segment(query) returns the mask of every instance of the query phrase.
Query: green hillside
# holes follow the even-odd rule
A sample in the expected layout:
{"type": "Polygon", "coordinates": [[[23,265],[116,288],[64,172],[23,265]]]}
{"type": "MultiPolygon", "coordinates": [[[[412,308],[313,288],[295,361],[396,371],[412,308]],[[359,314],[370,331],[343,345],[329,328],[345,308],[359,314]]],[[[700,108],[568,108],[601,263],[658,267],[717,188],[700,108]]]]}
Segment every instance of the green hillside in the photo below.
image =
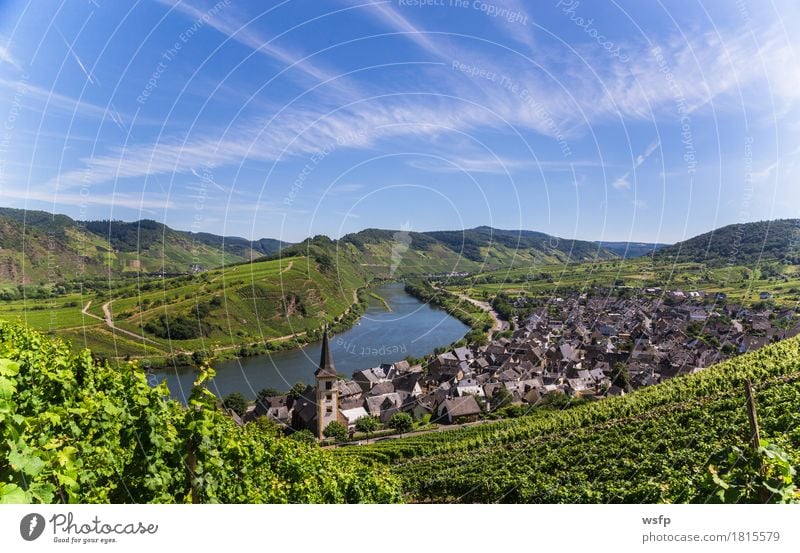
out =
{"type": "Polygon", "coordinates": [[[480,227],[461,231],[411,232],[376,229],[369,229],[343,236],[339,241],[332,241],[326,237],[315,237],[282,251],[280,255],[306,255],[309,249],[322,249],[336,263],[356,263],[376,277],[396,277],[437,273],[464,272],[478,272],[495,269],[507,269],[533,265],[616,258],[615,254],[591,242],[563,239],[532,231],[510,231],[480,227]]]}
{"type": "Polygon", "coordinates": [[[689,376],[676,378],[628,395],[559,411],[535,409],[533,415],[446,432],[432,433],[336,451],[341,458],[371,462],[376,469],[387,465],[402,479],[406,500],[428,502],[657,503],[752,502],[757,501],[759,481],[748,446],[749,428],[742,383],[749,378],[755,385],[762,438],[769,442],[761,453],[773,502],[800,501],[796,486],[800,483],[794,467],[800,463],[800,340],[793,338],[689,376]]]}
{"type": "Polygon", "coordinates": [[[166,386],[149,387],[143,372],[129,364],[113,367],[93,361],[88,351],[72,354],[66,345],[16,325],[0,322],[0,503],[218,503],[297,503],[392,502],[400,500],[398,481],[384,470],[368,468],[355,461],[344,461],[312,444],[280,436],[276,426],[264,423],[239,426],[219,408],[215,397],[200,384],[214,373],[202,373],[187,408],[170,399],[166,386]]]}
{"type": "Polygon", "coordinates": [[[718,265],[752,265],[760,261],[771,261],[776,260],[793,264],[800,264],[800,219],[786,219],[729,225],[659,250],[654,254],[657,260],[673,262],[702,262],[718,265]]]}
{"type": "Polygon", "coordinates": [[[659,243],[622,242],[615,242],[601,241],[595,243],[599,246],[608,250],[622,258],[631,259],[649,255],[668,246],[667,244],[659,243]]]}
{"type": "Polygon", "coordinates": [[[236,237],[224,237],[206,233],[193,233],[176,230],[150,219],[133,222],[111,221],[76,221],[64,215],[55,215],[41,211],[0,208],[0,284],[33,284],[41,282],[52,283],[86,277],[148,273],[188,273],[195,269],[206,269],[244,261],[274,253],[287,244],[278,240],[266,239],[251,241],[236,237]]]}

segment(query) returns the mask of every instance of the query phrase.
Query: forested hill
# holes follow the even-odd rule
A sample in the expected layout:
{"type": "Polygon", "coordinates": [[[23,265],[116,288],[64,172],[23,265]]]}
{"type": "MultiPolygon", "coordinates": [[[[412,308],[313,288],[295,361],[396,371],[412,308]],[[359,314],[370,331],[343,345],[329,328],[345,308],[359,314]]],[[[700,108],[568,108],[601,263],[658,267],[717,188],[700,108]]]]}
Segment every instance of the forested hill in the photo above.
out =
{"type": "Polygon", "coordinates": [[[77,221],[65,215],[55,215],[46,212],[8,208],[0,208],[0,283],[25,284],[73,278],[77,275],[91,276],[143,272],[188,273],[195,266],[206,269],[272,254],[288,244],[277,240],[267,239],[252,241],[237,237],[225,237],[207,233],[194,233],[176,230],[154,220],[143,220],[135,222],[111,221],[77,221]]]}
{"type": "Polygon", "coordinates": [[[653,254],[655,252],[668,246],[667,244],[659,243],[624,242],[613,242],[601,241],[596,243],[600,246],[620,256],[628,259],[640,257],[653,254]]]}
{"type": "Polygon", "coordinates": [[[800,263],[800,218],[737,224],[729,225],[661,249],[654,254],[656,259],[667,261],[689,262],[703,262],[713,265],[725,264],[736,265],[749,265],[761,260],[775,261],[776,260],[794,264],[800,263]]]}
{"type": "Polygon", "coordinates": [[[502,230],[485,227],[478,227],[473,230],[418,232],[376,229],[368,229],[343,236],[340,240],[332,240],[324,236],[316,236],[283,251],[278,255],[315,255],[330,263],[352,262],[360,265],[371,274],[382,277],[457,272],[478,272],[484,270],[531,266],[535,264],[614,259],[617,255],[593,242],[559,238],[538,232],[502,230]]]}

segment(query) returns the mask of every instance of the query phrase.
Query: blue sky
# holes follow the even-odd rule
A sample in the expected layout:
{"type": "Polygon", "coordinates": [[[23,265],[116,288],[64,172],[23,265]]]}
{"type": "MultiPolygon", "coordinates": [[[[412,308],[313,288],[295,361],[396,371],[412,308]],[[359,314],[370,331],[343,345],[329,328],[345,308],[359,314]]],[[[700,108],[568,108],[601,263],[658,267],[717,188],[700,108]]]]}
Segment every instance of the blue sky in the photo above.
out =
{"type": "Polygon", "coordinates": [[[627,2],[438,0],[370,2],[357,0],[264,2],[143,0],[136,2],[79,1],[2,2],[0,14],[0,205],[65,213],[79,219],[156,219],[181,229],[296,241],[317,233],[335,237],[364,228],[459,229],[481,225],[538,230],[569,238],[674,242],[728,223],[800,216],[799,41],[800,8],[792,1],[627,2]]]}

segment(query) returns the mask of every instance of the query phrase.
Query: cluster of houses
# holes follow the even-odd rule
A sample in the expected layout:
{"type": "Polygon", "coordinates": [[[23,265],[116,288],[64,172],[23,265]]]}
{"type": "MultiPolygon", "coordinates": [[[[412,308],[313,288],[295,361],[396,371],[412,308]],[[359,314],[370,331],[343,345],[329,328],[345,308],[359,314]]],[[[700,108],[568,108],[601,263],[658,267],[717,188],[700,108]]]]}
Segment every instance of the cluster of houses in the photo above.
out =
{"type": "Polygon", "coordinates": [[[772,342],[800,334],[800,327],[794,309],[777,310],[767,307],[754,310],[727,303],[720,296],[710,303],[702,292],[666,292],[656,290],[641,297],[629,298],[578,295],[541,301],[510,335],[481,346],[459,347],[433,357],[424,367],[401,361],[358,371],[348,381],[335,371],[325,335],[317,382],[297,397],[279,396],[259,400],[251,416],[267,416],[297,429],[309,429],[319,437],[333,419],[352,430],[359,418],[371,415],[386,423],[397,412],[406,412],[418,419],[428,416],[432,421],[446,424],[476,420],[501,404],[536,404],[549,394],[558,393],[573,397],[623,395],[636,388],[652,385],[666,379],[699,371],[731,356],[753,350],[772,342]],[[629,377],[624,388],[611,378],[618,364],[625,365],[629,377]]]}

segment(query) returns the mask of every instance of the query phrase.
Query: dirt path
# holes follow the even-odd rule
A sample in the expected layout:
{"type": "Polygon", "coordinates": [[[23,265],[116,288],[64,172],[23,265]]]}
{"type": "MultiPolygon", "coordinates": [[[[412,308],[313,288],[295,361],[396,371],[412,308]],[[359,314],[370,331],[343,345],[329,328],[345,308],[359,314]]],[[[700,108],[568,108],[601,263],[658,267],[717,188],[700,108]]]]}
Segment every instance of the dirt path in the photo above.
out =
{"type": "Polygon", "coordinates": [[[438,428],[418,431],[413,431],[401,434],[394,434],[375,438],[371,438],[359,440],[342,444],[337,444],[325,446],[322,449],[332,449],[340,447],[346,447],[356,445],[367,445],[382,441],[389,440],[407,438],[438,432],[445,432],[497,421],[494,421],[485,419],[472,422],[457,424],[439,424],[438,428]]]}
{"type": "Polygon", "coordinates": [[[88,312],[88,310],[92,303],[92,300],[89,300],[86,304],[82,310],[82,314],[86,316],[92,317],[99,320],[104,320],[103,318],[88,312]]]}
{"type": "Polygon", "coordinates": [[[281,274],[285,273],[292,269],[293,265],[293,260],[290,260],[287,266],[281,270],[281,274]]]}
{"type": "Polygon", "coordinates": [[[106,325],[112,330],[129,336],[155,345],[160,347],[164,347],[161,344],[151,339],[139,334],[117,327],[113,321],[112,313],[110,307],[113,300],[111,300],[102,305],[102,309],[105,317],[104,319],[89,313],[86,311],[92,302],[90,300],[84,308],[84,313],[93,317],[104,321],[106,325]]]}
{"type": "Polygon", "coordinates": [[[509,322],[500,319],[499,315],[492,307],[489,303],[476,300],[465,294],[454,292],[450,292],[452,293],[461,299],[467,301],[483,310],[489,314],[493,321],[493,325],[491,329],[490,334],[500,331],[506,331],[509,327],[509,322]]]}

